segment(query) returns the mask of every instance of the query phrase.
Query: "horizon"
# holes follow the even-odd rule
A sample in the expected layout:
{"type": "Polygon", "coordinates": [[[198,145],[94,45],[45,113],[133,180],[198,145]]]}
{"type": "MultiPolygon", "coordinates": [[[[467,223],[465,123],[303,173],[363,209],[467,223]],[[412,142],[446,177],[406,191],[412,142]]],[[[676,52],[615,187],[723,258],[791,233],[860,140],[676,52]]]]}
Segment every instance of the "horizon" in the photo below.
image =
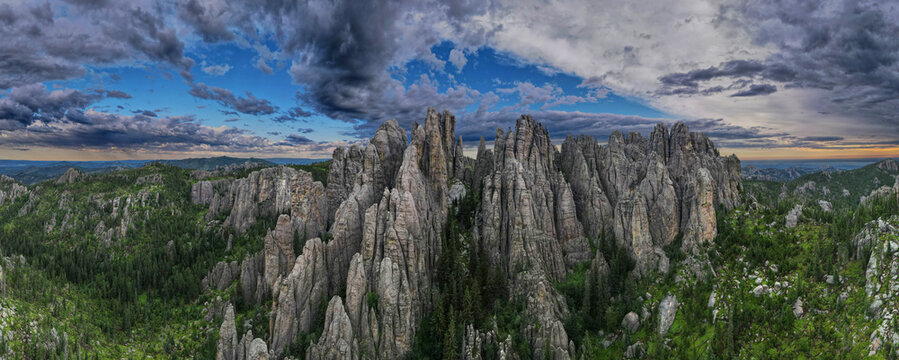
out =
{"type": "Polygon", "coordinates": [[[886,1],[862,2],[760,3],[743,0],[709,1],[702,0],[654,1],[627,4],[569,1],[552,4],[495,1],[462,5],[451,2],[372,2],[361,12],[355,3],[318,4],[271,1],[264,7],[214,0],[109,2],[81,0],[0,1],[0,32],[6,40],[0,49],[0,157],[0,159],[50,161],[166,160],[218,156],[247,157],[328,158],[335,147],[366,143],[381,122],[395,118],[407,132],[413,122],[423,122],[428,106],[457,114],[457,132],[469,151],[481,136],[491,142],[496,128],[511,126],[519,114],[529,114],[550,128],[554,144],[569,134],[594,136],[603,141],[613,131],[649,133],[655,124],[685,122],[692,131],[707,133],[721,152],[752,160],[899,158],[899,8],[886,1]]]}

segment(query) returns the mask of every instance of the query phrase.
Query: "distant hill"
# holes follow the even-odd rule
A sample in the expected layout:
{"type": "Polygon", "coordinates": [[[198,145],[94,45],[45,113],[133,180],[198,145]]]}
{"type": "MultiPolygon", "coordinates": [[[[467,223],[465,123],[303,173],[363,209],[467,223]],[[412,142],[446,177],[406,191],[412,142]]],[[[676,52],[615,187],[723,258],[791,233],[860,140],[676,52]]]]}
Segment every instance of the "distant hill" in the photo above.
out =
{"type": "Polygon", "coordinates": [[[826,200],[831,202],[835,205],[854,207],[860,202],[861,198],[869,195],[873,191],[883,186],[892,186],[899,175],[899,163],[892,159],[886,159],[860,168],[849,170],[838,170],[830,169],[802,175],[792,180],[778,182],[771,179],[751,179],[761,181],[744,181],[744,186],[757,196],[782,198],[789,197],[801,198],[809,200],[826,200]]]}
{"type": "Polygon", "coordinates": [[[33,165],[14,173],[6,174],[24,184],[28,185],[58,178],[71,168],[76,169],[86,174],[101,174],[111,172],[116,170],[128,168],[129,167],[117,166],[95,167],[87,167],[81,166],[68,162],[60,162],[46,165],[33,165]]]}
{"type": "Polygon", "coordinates": [[[177,160],[169,160],[159,161],[162,163],[179,167],[184,168],[200,170],[212,170],[218,167],[238,164],[242,164],[248,162],[259,164],[259,166],[274,166],[278,164],[267,160],[255,158],[240,158],[221,156],[222,157],[198,158],[192,158],[177,160]]]}
{"type": "Polygon", "coordinates": [[[776,168],[759,168],[751,164],[742,168],[742,176],[744,179],[777,181],[786,181],[795,179],[803,175],[809,174],[821,171],[835,171],[836,169],[832,167],[824,168],[826,169],[803,167],[789,167],[784,169],[776,168]]]}
{"type": "Polygon", "coordinates": [[[72,167],[86,174],[101,174],[123,169],[138,168],[152,162],[158,162],[187,169],[202,170],[212,170],[220,167],[243,164],[247,162],[253,163],[261,167],[266,167],[280,165],[306,165],[323,161],[329,159],[283,158],[262,159],[258,158],[242,158],[223,156],[219,157],[199,158],[192,158],[176,160],[127,160],[105,161],[36,161],[14,160],[0,160],[0,175],[6,175],[24,184],[35,184],[43,181],[56,179],[72,167]]]}

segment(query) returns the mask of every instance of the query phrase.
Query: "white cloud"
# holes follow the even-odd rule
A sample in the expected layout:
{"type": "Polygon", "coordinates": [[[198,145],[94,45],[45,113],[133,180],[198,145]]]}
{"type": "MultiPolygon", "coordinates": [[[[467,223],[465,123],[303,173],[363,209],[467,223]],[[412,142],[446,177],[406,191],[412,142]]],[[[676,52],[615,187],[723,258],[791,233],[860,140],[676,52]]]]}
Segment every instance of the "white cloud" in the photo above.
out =
{"type": "Polygon", "coordinates": [[[201,68],[203,72],[209,75],[216,76],[221,76],[225,74],[233,68],[229,64],[215,65],[206,65],[204,61],[201,68]]]}

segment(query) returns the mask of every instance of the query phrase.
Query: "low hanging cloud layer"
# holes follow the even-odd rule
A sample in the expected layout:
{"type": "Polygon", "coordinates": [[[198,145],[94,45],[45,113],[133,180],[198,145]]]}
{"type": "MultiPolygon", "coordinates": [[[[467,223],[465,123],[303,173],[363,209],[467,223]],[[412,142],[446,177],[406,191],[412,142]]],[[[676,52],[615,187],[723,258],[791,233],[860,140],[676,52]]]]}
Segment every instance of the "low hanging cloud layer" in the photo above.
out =
{"type": "Polygon", "coordinates": [[[422,120],[427,106],[454,111],[460,120],[458,130],[466,141],[492,137],[497,127],[507,127],[524,112],[547,124],[556,139],[579,132],[603,138],[614,130],[649,132],[655,123],[683,120],[694,130],[705,132],[728,148],[854,148],[894,146],[899,130],[899,7],[887,0],[859,1],[846,0],[818,1],[684,0],[631,2],[576,0],[548,3],[536,0],[308,1],[275,0],[232,2],[223,0],[129,1],[66,0],[0,4],[0,138],[8,147],[47,146],[74,147],[91,147],[190,149],[254,149],[302,146],[324,149],[323,144],[307,138],[309,127],[274,141],[230,127],[209,127],[189,115],[163,116],[144,109],[128,109],[133,116],[111,114],[88,108],[100,99],[129,99],[131,95],[114,89],[49,89],[45,82],[102,77],[104,69],[118,67],[157,68],[178,73],[190,96],[220,106],[229,123],[246,114],[285,126],[320,116],[350,125],[350,137],[366,138],[384,121],[395,118],[405,127],[422,120]],[[191,71],[224,78],[236,72],[235,66],[217,61],[195,65],[194,54],[219,44],[230,44],[254,53],[254,72],[290,77],[297,88],[297,106],[280,106],[243,89],[229,89],[195,80],[191,71]],[[571,95],[557,85],[522,80],[480,91],[460,81],[440,83],[434,74],[454,75],[476,66],[470,59],[484,47],[547,72],[561,72],[581,78],[586,94],[571,95]],[[612,93],[637,100],[670,115],[664,119],[560,109],[565,106],[595,103],[612,93]],[[443,60],[431,49],[448,41],[454,46],[443,60]],[[429,69],[418,76],[406,73],[412,60],[429,69]],[[138,140],[138,130],[147,132],[147,141],[138,140]]]}
{"type": "Polygon", "coordinates": [[[135,111],[133,116],[102,112],[89,107],[109,92],[101,90],[90,93],[70,89],[49,91],[43,85],[35,84],[10,89],[6,97],[0,99],[0,143],[11,148],[22,149],[33,147],[46,147],[79,150],[110,150],[128,152],[148,151],[157,152],[192,152],[196,151],[238,153],[244,152],[276,154],[288,152],[305,151],[326,155],[328,149],[345,144],[340,142],[326,143],[316,142],[297,135],[290,135],[284,142],[276,142],[266,138],[253,135],[247,130],[224,126],[214,127],[204,125],[193,116],[159,116],[156,112],[148,110],[135,111]]]}

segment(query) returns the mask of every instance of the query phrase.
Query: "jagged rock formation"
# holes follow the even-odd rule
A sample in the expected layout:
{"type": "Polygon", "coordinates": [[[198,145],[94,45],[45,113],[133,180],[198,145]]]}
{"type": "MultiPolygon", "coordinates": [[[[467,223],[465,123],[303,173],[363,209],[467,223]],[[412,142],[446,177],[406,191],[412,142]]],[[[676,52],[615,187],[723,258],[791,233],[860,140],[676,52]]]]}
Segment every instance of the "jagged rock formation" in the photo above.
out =
{"type": "Polygon", "coordinates": [[[331,289],[339,289],[346,278],[350,259],[360,249],[366,210],[380,200],[383,189],[396,185],[396,174],[400,167],[406,147],[406,132],[393,120],[381,124],[368,146],[363,150],[353,147],[349,149],[338,148],[335,152],[330,169],[327,193],[329,204],[338,204],[334,213],[329,216],[331,225],[330,232],[332,239],[327,245],[326,254],[330,270],[329,284],[331,289]]]}
{"type": "Polygon", "coordinates": [[[72,184],[83,178],[85,175],[80,171],[74,168],[70,168],[56,180],[56,184],[72,184]]]}
{"type": "Polygon", "coordinates": [[[235,318],[233,305],[229,304],[226,309],[223,323],[220,328],[216,359],[219,360],[231,360],[236,359],[238,344],[237,332],[235,326],[235,318]]]}
{"type": "Polygon", "coordinates": [[[485,331],[476,330],[473,325],[466,326],[465,337],[463,338],[462,357],[466,360],[481,360],[487,358],[494,358],[503,360],[515,357],[512,348],[512,339],[509,335],[503,340],[499,340],[498,329],[494,320],[492,329],[485,331]],[[490,353],[489,348],[495,351],[490,353]]]}
{"type": "Polygon", "coordinates": [[[0,188],[0,206],[4,205],[7,201],[11,202],[20,196],[26,195],[29,193],[28,189],[24,186],[20,184],[13,179],[5,175],[0,175],[0,183],[5,189],[0,188]]]}
{"type": "Polygon", "coordinates": [[[275,229],[267,234],[264,240],[264,271],[263,275],[266,285],[270,288],[274,288],[276,281],[280,276],[291,272],[294,266],[294,261],[300,259],[294,256],[294,247],[293,249],[294,232],[290,215],[281,215],[278,219],[275,229]]]}
{"type": "Polygon", "coordinates": [[[328,210],[324,187],[320,182],[313,181],[311,176],[308,172],[281,166],[254,171],[244,178],[229,180],[201,181],[194,184],[191,190],[191,201],[196,204],[208,205],[210,209],[207,215],[207,221],[222,213],[230,213],[222,225],[232,228],[237,233],[245,232],[260,216],[276,217],[281,214],[291,214],[294,221],[293,225],[299,233],[311,237],[317,236],[325,229],[328,210]]]}
{"type": "MultiPolygon", "coordinates": [[[[683,248],[689,255],[715,236],[715,206],[735,207],[741,187],[739,161],[734,157],[721,157],[704,134],[689,133],[682,123],[669,130],[660,124],[647,140],[638,134],[613,134],[608,145],[599,145],[594,139],[568,137],[560,151],[552,144],[548,128],[524,115],[508,133],[498,128],[492,151],[481,138],[477,161],[463,156],[461,138],[455,136],[455,116],[430,109],[423,125],[414,124],[408,145],[405,132],[394,120],[383,124],[367,146],[344,148],[334,151],[327,190],[304,172],[282,167],[260,170],[243,179],[198,182],[191,191],[192,201],[210,206],[210,215],[231,211],[224,225],[239,230],[248,228],[256,216],[279,216],[277,227],[266,236],[264,251],[246,257],[239,267],[240,289],[247,303],[261,303],[270,296],[274,299],[267,344],[247,333],[240,342],[222,341],[224,347],[233,343],[238,358],[249,358],[250,346],[259,342],[277,359],[298,334],[309,331],[325,300],[329,298],[322,335],[307,349],[307,358],[398,358],[409,352],[424,314],[431,309],[436,292],[435,275],[449,203],[470,191],[481,197],[472,238],[508,279],[510,298],[524,299],[527,322],[520,329],[530,343],[534,356],[570,359],[578,354],[562,323],[570,309],[554,286],[577,264],[592,261],[586,277],[606,283],[611,272],[602,252],[591,250],[589,239],[611,234],[637,263],[636,277],[669,269],[668,260],[662,248],[683,234],[683,248]],[[298,256],[293,247],[294,238],[307,239],[298,256]],[[329,241],[312,238],[327,226],[329,241]]],[[[499,339],[496,330],[482,330],[466,328],[463,353],[466,358],[515,357],[510,338],[499,339]]],[[[211,289],[236,280],[234,264],[221,263],[204,281],[211,289]]]]}
{"type": "Polygon", "coordinates": [[[276,300],[273,305],[270,323],[271,337],[269,341],[272,353],[276,356],[280,355],[284,348],[293,341],[298,333],[310,331],[313,322],[320,308],[320,303],[325,298],[327,289],[327,273],[324,255],[324,247],[320,239],[315,238],[307,241],[300,256],[296,260],[289,275],[277,282],[273,296],[276,300]]]}
{"type": "Polygon", "coordinates": [[[381,125],[368,145],[364,150],[355,145],[349,148],[337,148],[333,154],[328,179],[327,191],[329,210],[328,219],[330,223],[334,221],[336,213],[341,204],[345,200],[355,191],[357,186],[369,184],[377,191],[386,187],[393,187],[396,173],[402,160],[402,155],[407,143],[405,130],[401,128],[396,120],[390,120],[381,125]]]}
{"type": "Polygon", "coordinates": [[[240,281],[241,293],[244,301],[248,304],[255,304],[262,303],[270,293],[271,288],[266,286],[267,284],[264,278],[265,268],[265,254],[261,252],[254,255],[247,255],[241,263],[240,276],[240,281]]]}
{"type": "Polygon", "coordinates": [[[654,269],[664,269],[667,261],[661,248],[671,243],[679,232],[684,235],[683,250],[689,254],[701,243],[715,237],[715,205],[720,204],[729,209],[737,205],[741,188],[739,160],[735,156],[721,157],[709,139],[703,134],[689,132],[685,124],[677,123],[670,130],[659,123],[648,139],[637,133],[630,133],[626,136],[618,132],[612,134],[607,145],[600,145],[594,138],[568,136],[562,146],[561,167],[574,192],[578,218],[584,226],[587,235],[596,238],[609,231],[615,234],[617,244],[627,249],[637,264],[637,274],[644,274],[654,269]]]}
{"type": "Polygon", "coordinates": [[[575,201],[570,187],[555,165],[557,149],[551,144],[548,130],[528,116],[523,116],[517,121],[515,131],[505,134],[501,128],[497,130],[493,154],[493,171],[482,179],[482,197],[479,217],[478,232],[483,248],[488,249],[492,262],[498,264],[511,275],[527,268],[554,281],[561,280],[567,267],[589,258],[590,254],[587,240],[583,235],[582,227],[576,216],[575,201]]]}
{"type": "Polygon", "coordinates": [[[227,288],[235,280],[239,278],[241,273],[240,266],[236,260],[229,263],[223,261],[216,264],[213,268],[202,280],[201,284],[203,291],[207,291],[214,289],[221,291],[227,288]]]}
{"type": "Polygon", "coordinates": [[[887,343],[892,345],[899,344],[899,335],[896,331],[899,319],[899,309],[895,300],[899,294],[899,243],[895,240],[899,230],[899,217],[894,216],[887,220],[879,219],[868,223],[862,231],[856,236],[855,243],[859,250],[858,254],[862,254],[862,250],[869,249],[871,253],[865,273],[865,291],[870,304],[869,311],[879,323],[878,327],[870,334],[870,351],[869,356],[874,356],[887,343]]]}
{"type": "Polygon", "coordinates": [[[351,360],[360,358],[359,345],[355,338],[350,320],[344,308],[343,303],[339,296],[334,296],[328,304],[325,320],[325,326],[321,337],[317,343],[310,346],[307,351],[307,359],[334,359],[351,360]]]}
{"type": "Polygon", "coordinates": [[[551,284],[564,278],[567,268],[590,258],[589,244],[583,234],[583,228],[577,218],[573,193],[556,163],[558,151],[551,143],[548,130],[528,116],[523,116],[517,121],[515,132],[504,133],[502,129],[497,130],[493,153],[489,156],[493,158],[492,172],[486,173],[481,181],[482,199],[476,231],[482,248],[486,250],[492,263],[499,265],[512,281],[513,294],[527,299],[527,313],[534,321],[525,331],[537,356],[551,356],[558,359],[570,358],[575,352],[561,323],[568,311],[563,299],[551,284]]]}
{"type": "Polygon", "coordinates": [[[887,159],[878,163],[877,166],[878,168],[886,171],[890,171],[894,172],[899,171],[899,162],[893,159],[887,159]]]}

